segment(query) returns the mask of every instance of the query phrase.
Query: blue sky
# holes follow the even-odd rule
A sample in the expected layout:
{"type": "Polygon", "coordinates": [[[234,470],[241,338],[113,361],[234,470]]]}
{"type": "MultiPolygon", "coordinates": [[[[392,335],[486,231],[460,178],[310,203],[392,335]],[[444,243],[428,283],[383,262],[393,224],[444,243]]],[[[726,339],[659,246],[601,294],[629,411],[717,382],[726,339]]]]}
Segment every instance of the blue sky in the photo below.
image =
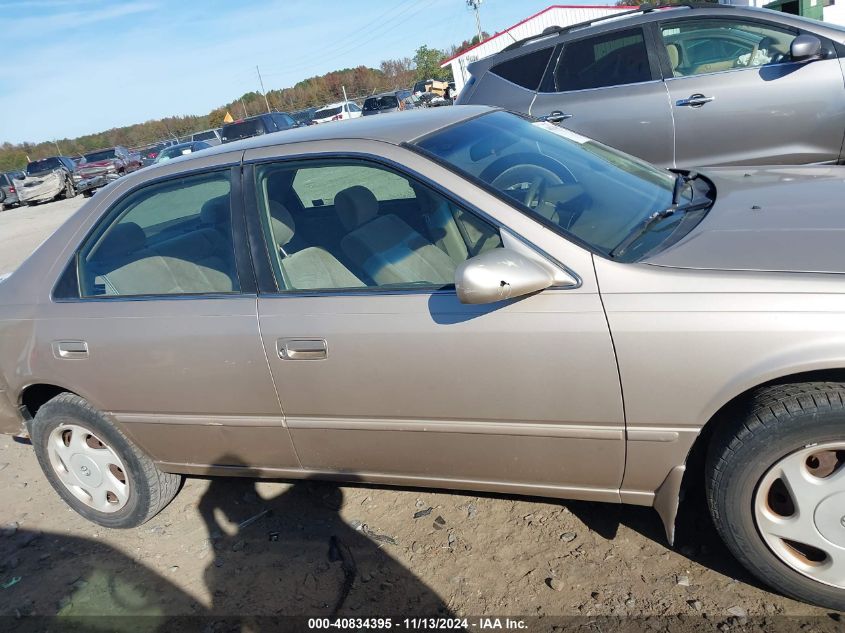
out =
{"type": "MultiPolygon", "coordinates": [[[[382,59],[409,56],[422,44],[444,48],[475,35],[475,17],[464,0],[282,0],[277,2],[250,0],[126,0],[118,3],[99,0],[0,0],[3,63],[0,67],[0,142],[38,141],[67,138],[169,115],[202,114],[258,87],[255,65],[259,63],[267,89],[291,86],[299,80],[335,69],[363,64],[376,67],[382,59]]],[[[548,0],[484,0],[481,9],[482,27],[489,32],[501,30],[553,3],[548,0]]]]}

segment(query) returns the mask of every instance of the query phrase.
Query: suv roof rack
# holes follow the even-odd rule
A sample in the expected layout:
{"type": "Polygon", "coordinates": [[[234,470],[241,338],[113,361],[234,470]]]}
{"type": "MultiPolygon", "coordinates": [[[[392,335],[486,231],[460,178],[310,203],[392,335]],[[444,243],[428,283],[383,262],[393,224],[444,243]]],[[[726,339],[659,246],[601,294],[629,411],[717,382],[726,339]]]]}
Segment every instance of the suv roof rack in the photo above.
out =
{"type": "Polygon", "coordinates": [[[684,2],[658,5],[644,4],[635,9],[611,14],[567,26],[559,27],[555,26],[546,28],[540,33],[517,41],[504,48],[502,52],[516,49],[526,44],[541,38],[568,32],[588,27],[601,22],[635,14],[647,14],[657,10],[677,8],[700,9],[732,7],[736,5],[725,5],[714,2],[684,2]]]}

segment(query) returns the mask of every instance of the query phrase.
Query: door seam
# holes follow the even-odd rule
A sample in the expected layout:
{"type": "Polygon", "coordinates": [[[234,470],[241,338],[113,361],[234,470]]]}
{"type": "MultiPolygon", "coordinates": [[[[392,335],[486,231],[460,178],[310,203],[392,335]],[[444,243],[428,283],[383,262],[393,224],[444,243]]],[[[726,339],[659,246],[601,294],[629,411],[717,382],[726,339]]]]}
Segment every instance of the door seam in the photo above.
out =
{"type": "Polygon", "coordinates": [[[627,419],[626,404],[619,360],[612,329],[609,320],[603,298],[599,276],[595,266],[595,255],[592,255],[593,268],[597,286],[597,292],[604,316],[612,348],[618,381],[622,407],[623,439],[623,468],[622,475],[617,487],[621,494],[622,487],[627,473],[628,444],[629,438],[627,419]]]}
{"type": "Polygon", "coordinates": [[[277,399],[282,418],[283,427],[287,430],[291,444],[292,450],[300,469],[303,468],[302,462],[298,453],[293,436],[287,424],[287,419],[272,369],[260,323],[259,301],[259,297],[256,297],[256,307],[255,311],[257,328],[261,345],[264,355],[268,371],[277,399]]]}

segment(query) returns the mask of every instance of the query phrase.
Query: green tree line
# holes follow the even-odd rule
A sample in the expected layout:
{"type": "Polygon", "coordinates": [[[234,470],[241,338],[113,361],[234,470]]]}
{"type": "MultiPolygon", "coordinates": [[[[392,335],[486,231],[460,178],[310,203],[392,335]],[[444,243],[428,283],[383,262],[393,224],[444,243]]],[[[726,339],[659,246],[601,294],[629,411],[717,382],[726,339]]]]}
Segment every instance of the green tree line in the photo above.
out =
{"type": "MultiPolygon", "coordinates": [[[[236,119],[266,111],[265,99],[257,90],[242,95],[204,115],[171,116],[72,138],[65,138],[37,143],[3,143],[0,147],[0,171],[24,168],[28,161],[55,155],[59,152],[64,155],[73,156],[102,148],[120,145],[132,148],[143,146],[165,139],[178,137],[222,125],[226,111],[236,119]]],[[[378,69],[362,66],[335,71],[303,80],[291,87],[268,91],[266,97],[271,109],[282,111],[294,111],[343,99],[343,87],[350,98],[358,98],[371,94],[396,88],[408,88],[418,79],[451,79],[449,69],[440,69],[439,64],[447,55],[451,55],[468,46],[471,42],[464,42],[459,46],[454,46],[447,52],[425,46],[420,47],[413,58],[384,60],[378,69]]]]}

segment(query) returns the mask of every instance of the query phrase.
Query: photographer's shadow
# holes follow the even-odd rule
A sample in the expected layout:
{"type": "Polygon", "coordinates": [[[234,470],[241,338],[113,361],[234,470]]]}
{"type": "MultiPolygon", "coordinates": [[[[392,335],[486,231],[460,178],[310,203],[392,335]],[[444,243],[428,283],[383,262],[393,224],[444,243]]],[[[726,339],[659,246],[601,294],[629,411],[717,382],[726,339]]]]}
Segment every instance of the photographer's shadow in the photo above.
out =
{"type": "MultiPolygon", "coordinates": [[[[338,514],[344,503],[343,492],[336,484],[312,481],[297,482],[273,499],[261,499],[253,479],[233,478],[213,478],[199,503],[199,511],[205,522],[213,555],[205,573],[205,581],[212,598],[212,614],[224,617],[244,615],[331,617],[444,616],[449,614],[448,608],[437,594],[392,556],[389,551],[397,546],[376,535],[352,528],[338,514]]],[[[238,459],[222,457],[219,464],[237,464],[238,459]]]]}

